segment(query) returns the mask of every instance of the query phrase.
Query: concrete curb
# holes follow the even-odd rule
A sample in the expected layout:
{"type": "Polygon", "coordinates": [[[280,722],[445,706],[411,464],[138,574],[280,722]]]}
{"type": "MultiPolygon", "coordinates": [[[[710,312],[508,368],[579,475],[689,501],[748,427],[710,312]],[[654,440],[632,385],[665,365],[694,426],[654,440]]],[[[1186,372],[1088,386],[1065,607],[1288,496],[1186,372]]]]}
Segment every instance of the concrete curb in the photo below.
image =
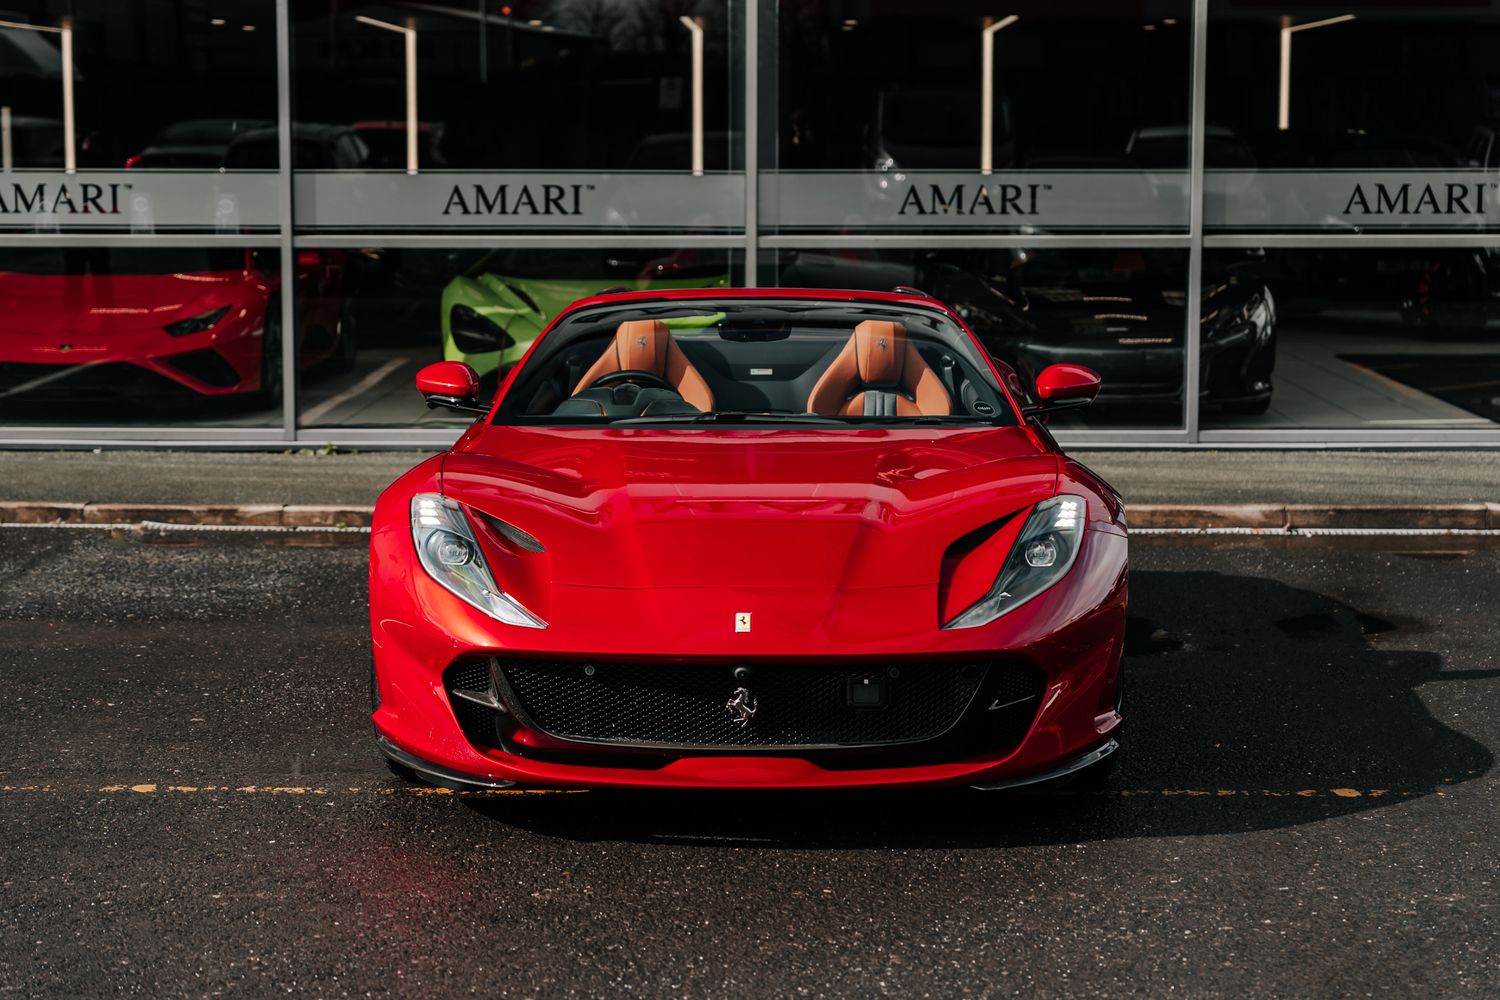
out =
{"type": "Polygon", "coordinates": [[[134,524],[145,522],[222,526],[313,527],[365,527],[370,525],[374,507],[353,505],[207,504],[155,504],[0,501],[0,524],[134,524]]]}
{"type": "MultiPolygon", "coordinates": [[[[1248,528],[1267,530],[1326,529],[1380,529],[1403,528],[1473,530],[1500,530],[1500,502],[1420,505],[1186,504],[1129,504],[1127,516],[1132,527],[1161,529],[1248,528]]],[[[333,528],[370,526],[374,507],[354,505],[210,504],[154,504],[0,501],[0,524],[138,524],[144,522],[214,526],[309,527],[333,528]]]]}
{"type": "Polygon", "coordinates": [[[1126,505],[1130,526],[1145,528],[1245,528],[1293,530],[1316,528],[1320,529],[1381,528],[1472,530],[1500,530],[1500,503],[1464,503],[1460,504],[1318,505],[1291,504],[1207,505],[1168,505],[1154,504],[1126,505]]]}

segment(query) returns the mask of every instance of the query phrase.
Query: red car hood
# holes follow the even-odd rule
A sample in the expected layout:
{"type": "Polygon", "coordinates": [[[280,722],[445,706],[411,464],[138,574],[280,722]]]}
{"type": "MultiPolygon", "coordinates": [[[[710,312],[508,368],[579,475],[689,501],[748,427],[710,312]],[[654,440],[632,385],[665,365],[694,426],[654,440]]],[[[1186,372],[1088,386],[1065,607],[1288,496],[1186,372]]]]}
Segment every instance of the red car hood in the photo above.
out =
{"type": "Polygon", "coordinates": [[[1021,429],[890,429],[812,433],[801,430],[490,428],[445,460],[443,493],[535,536],[546,553],[502,555],[495,569],[501,585],[553,626],[575,635],[629,646],[640,640],[659,648],[680,645],[707,615],[710,635],[721,633],[734,611],[759,609],[769,621],[768,643],[863,627],[867,635],[932,631],[942,556],[953,542],[969,532],[1055,493],[1059,464],[1021,429]]]}
{"type": "Polygon", "coordinates": [[[51,339],[63,333],[73,336],[88,336],[144,328],[159,328],[227,302],[225,293],[248,280],[244,272],[212,272],[176,275],[39,275],[0,271],[0,332],[15,335],[39,335],[51,339]]]}

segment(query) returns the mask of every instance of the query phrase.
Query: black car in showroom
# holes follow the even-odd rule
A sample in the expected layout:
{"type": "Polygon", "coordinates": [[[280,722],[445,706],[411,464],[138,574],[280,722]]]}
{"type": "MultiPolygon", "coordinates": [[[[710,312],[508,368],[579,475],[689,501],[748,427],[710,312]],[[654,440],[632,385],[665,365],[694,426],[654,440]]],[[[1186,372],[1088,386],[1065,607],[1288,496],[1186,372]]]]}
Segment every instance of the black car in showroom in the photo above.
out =
{"type": "MultiPolygon", "coordinates": [[[[1179,406],[1184,392],[1186,263],[1181,251],[1082,249],[1032,251],[1023,249],[943,250],[903,254],[855,252],[798,253],[783,262],[782,283],[885,289],[901,284],[913,285],[953,307],[995,357],[1015,367],[1028,383],[1047,365],[1066,362],[1085,365],[1103,376],[1102,403],[1179,406]]],[[[1259,257],[1254,252],[1204,273],[1200,392],[1202,403],[1239,416],[1261,414],[1269,409],[1276,346],[1274,298],[1259,274],[1259,257]]]]}

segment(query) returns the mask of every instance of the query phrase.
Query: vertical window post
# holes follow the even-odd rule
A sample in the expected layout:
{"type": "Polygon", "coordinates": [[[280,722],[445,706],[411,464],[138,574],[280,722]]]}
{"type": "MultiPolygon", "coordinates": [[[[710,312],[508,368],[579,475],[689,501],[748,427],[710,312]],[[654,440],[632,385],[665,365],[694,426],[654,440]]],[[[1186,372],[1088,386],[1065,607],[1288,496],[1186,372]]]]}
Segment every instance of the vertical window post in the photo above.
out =
{"type": "Polygon", "coordinates": [[[694,176],[702,176],[704,172],[704,127],[703,123],[704,97],[704,31],[701,18],[680,16],[680,23],[691,33],[691,168],[694,176]]]}
{"type": "MultiPolygon", "coordinates": [[[[64,171],[70,174],[76,172],[76,142],[74,98],[73,29],[71,16],[64,16],[59,27],[0,20],[0,29],[26,30],[59,35],[61,66],[64,138],[64,171]]],[[[11,150],[9,112],[7,108],[4,135],[6,149],[11,150]]],[[[11,160],[9,154],[5,158],[5,170],[11,169],[11,160]]]]}
{"type": "Polygon", "coordinates": [[[994,35],[1020,20],[1018,15],[1012,14],[997,20],[984,18],[981,36],[982,59],[981,78],[981,116],[980,171],[982,175],[991,175],[993,168],[994,35]]]}
{"type": "Polygon", "coordinates": [[[1346,14],[1298,25],[1294,25],[1290,16],[1283,16],[1280,32],[1280,60],[1279,83],[1278,126],[1279,131],[1288,131],[1290,127],[1292,38],[1294,34],[1305,31],[1355,20],[1357,15],[1346,14]]]}
{"type": "Polygon", "coordinates": [[[407,18],[404,26],[395,24],[364,15],[356,15],[355,21],[380,29],[400,33],[404,36],[405,108],[407,162],[406,173],[415,176],[419,171],[418,153],[417,82],[417,31],[414,18],[407,18]]]}

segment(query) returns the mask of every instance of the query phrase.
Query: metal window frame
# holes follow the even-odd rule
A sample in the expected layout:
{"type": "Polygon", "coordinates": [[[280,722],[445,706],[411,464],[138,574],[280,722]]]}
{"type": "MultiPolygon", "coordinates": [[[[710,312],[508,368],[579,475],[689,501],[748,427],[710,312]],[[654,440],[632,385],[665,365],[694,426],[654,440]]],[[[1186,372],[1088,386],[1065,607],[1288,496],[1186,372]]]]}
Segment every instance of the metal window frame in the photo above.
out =
{"type": "Polygon", "coordinates": [[[1204,201],[1206,102],[1207,11],[1208,0],[1193,0],[1192,19],[1189,180],[1189,242],[1188,278],[1184,322],[1183,418],[1188,443],[1199,444],[1201,405],[1202,272],[1204,252],[1204,201]]]}
{"type": "Polygon", "coordinates": [[[359,247],[426,249],[504,248],[509,249],[586,248],[638,248],[642,249],[695,247],[710,249],[744,249],[749,241],[744,234],[647,234],[624,231],[618,234],[603,233],[577,234],[372,233],[334,234],[297,234],[292,239],[298,249],[339,249],[359,247]]]}
{"type": "Polygon", "coordinates": [[[750,288],[762,283],[760,251],[807,247],[912,249],[949,247],[1158,248],[1189,251],[1182,421],[1179,427],[1056,431],[1064,446],[1110,449],[1151,448],[1161,449],[1452,448],[1500,447],[1500,428],[1467,430],[1203,428],[1199,397],[1203,255],[1206,249],[1263,248],[1500,247],[1500,232],[1453,233],[1206,232],[1204,201],[1208,0],[1191,0],[1189,226],[1186,232],[1066,234],[972,233],[779,233],[759,218],[759,189],[762,173],[762,82],[775,105],[777,97],[775,0],[744,0],[738,49],[742,60],[743,169],[745,185],[745,224],[742,232],[665,234],[639,232],[558,234],[396,233],[300,234],[296,231],[292,161],[292,54],[289,0],[275,0],[279,169],[279,229],[255,234],[0,233],[0,247],[236,246],[280,249],[283,398],[279,422],[259,427],[216,426],[0,425],[0,446],[18,448],[143,447],[255,450],[326,444],[374,449],[441,449],[449,446],[464,428],[301,426],[296,337],[296,251],[372,246],[399,248],[698,248],[742,251],[743,283],[750,288]]]}
{"type": "Polygon", "coordinates": [[[278,162],[280,185],[278,200],[280,236],[281,311],[282,409],[281,438],[287,443],[298,439],[298,415],[299,359],[296,300],[296,248],[294,244],[294,202],[292,162],[292,128],[291,53],[289,0],[275,0],[277,50],[278,162]]]}

